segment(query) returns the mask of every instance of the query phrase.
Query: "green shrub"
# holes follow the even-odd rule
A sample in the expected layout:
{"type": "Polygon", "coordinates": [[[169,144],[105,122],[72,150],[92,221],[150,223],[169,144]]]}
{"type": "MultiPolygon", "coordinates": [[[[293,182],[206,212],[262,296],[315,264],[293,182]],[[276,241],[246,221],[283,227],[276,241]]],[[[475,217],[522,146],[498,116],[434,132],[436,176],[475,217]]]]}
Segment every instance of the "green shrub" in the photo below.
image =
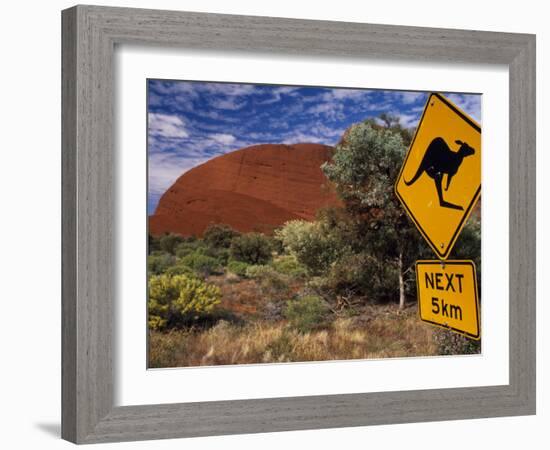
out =
{"type": "Polygon", "coordinates": [[[269,236],[270,244],[272,252],[277,255],[283,255],[285,251],[283,244],[280,239],[275,236],[269,236]]]}
{"type": "Polygon", "coordinates": [[[225,267],[228,263],[230,259],[230,253],[229,249],[223,248],[207,247],[204,251],[205,255],[212,257],[218,260],[219,264],[225,267]]]}
{"type": "Polygon", "coordinates": [[[325,286],[334,293],[341,294],[350,294],[368,298],[370,301],[383,302],[390,301],[398,295],[398,274],[396,264],[390,264],[366,253],[358,253],[356,254],[347,254],[338,259],[331,267],[325,278],[325,286]]]}
{"type": "Polygon", "coordinates": [[[231,245],[232,239],[240,235],[240,233],[232,228],[228,225],[222,224],[212,224],[207,227],[203,235],[204,241],[210,246],[218,248],[229,248],[231,245]]]}
{"type": "Polygon", "coordinates": [[[234,274],[238,275],[242,277],[246,276],[247,272],[248,267],[249,269],[249,264],[246,263],[241,261],[230,260],[227,265],[227,267],[228,271],[234,274]]]}
{"type": "Polygon", "coordinates": [[[270,300],[280,300],[286,298],[290,295],[290,289],[287,276],[277,272],[274,268],[268,265],[251,265],[246,270],[246,276],[256,280],[264,296],[270,300]]]}
{"type": "Polygon", "coordinates": [[[460,233],[454,246],[451,255],[453,259],[462,259],[473,260],[475,265],[478,285],[478,290],[481,294],[481,224],[479,219],[473,215],[468,220],[466,224],[460,233]]]}
{"type": "Polygon", "coordinates": [[[439,355],[448,355],[471,354],[479,354],[481,351],[481,341],[471,339],[451,331],[442,329],[436,329],[433,334],[433,338],[437,346],[439,355]]]}
{"type": "Polygon", "coordinates": [[[305,333],[319,328],[323,326],[329,310],[327,305],[324,300],[317,296],[311,295],[309,296],[305,296],[297,300],[287,302],[286,306],[283,312],[291,327],[303,333],[305,333]]]}
{"type": "Polygon", "coordinates": [[[148,234],[148,254],[150,254],[155,251],[159,251],[160,250],[160,246],[159,239],[156,237],[150,234],[148,234]]]}
{"type": "Polygon", "coordinates": [[[176,245],[175,250],[175,255],[180,258],[182,258],[192,253],[204,251],[204,245],[202,241],[198,240],[194,240],[192,241],[185,241],[180,243],[176,245]]]}
{"type": "Polygon", "coordinates": [[[169,233],[161,236],[158,241],[160,249],[171,254],[175,254],[175,249],[178,244],[182,243],[185,239],[181,236],[173,233],[169,233]]]}
{"type": "Polygon", "coordinates": [[[204,277],[216,273],[220,273],[221,262],[217,259],[213,257],[205,255],[201,253],[192,253],[180,259],[181,264],[190,268],[194,270],[198,274],[204,277]]]}
{"type": "Polygon", "coordinates": [[[274,259],[271,264],[274,269],[278,272],[296,278],[300,278],[304,277],[307,273],[305,266],[299,263],[297,259],[294,255],[283,255],[274,259]]]}
{"type": "Polygon", "coordinates": [[[187,275],[156,275],[149,278],[148,321],[150,329],[158,330],[176,326],[189,317],[196,319],[202,315],[210,313],[221,300],[221,292],[219,288],[187,275]]]}
{"type": "Polygon", "coordinates": [[[147,256],[147,261],[148,273],[157,275],[163,273],[170,267],[176,263],[176,258],[172,255],[167,253],[161,252],[155,252],[147,256]]]}
{"type": "Polygon", "coordinates": [[[323,222],[309,222],[301,220],[288,221],[282,228],[276,230],[276,237],[281,241],[283,246],[287,252],[296,257],[297,261],[304,265],[312,275],[318,275],[327,271],[332,264],[346,248],[346,243],[340,239],[336,229],[332,230],[323,222]]]}
{"type": "Polygon", "coordinates": [[[246,276],[255,279],[260,280],[267,277],[273,276],[277,276],[277,272],[269,265],[249,265],[246,270],[246,276]]]}
{"type": "Polygon", "coordinates": [[[249,264],[266,264],[271,258],[271,250],[270,239],[260,233],[250,232],[233,238],[231,243],[230,250],[231,257],[236,260],[245,262],[249,264]]]}
{"type": "Polygon", "coordinates": [[[182,275],[182,274],[190,276],[195,276],[195,271],[188,266],[179,262],[177,262],[177,263],[169,267],[165,270],[166,271],[161,272],[167,275],[182,275]]]}
{"type": "Polygon", "coordinates": [[[281,242],[284,249],[288,252],[294,254],[298,253],[305,244],[305,242],[310,234],[312,233],[315,226],[313,222],[302,220],[292,220],[285,223],[282,227],[275,230],[275,237],[281,242]]]}

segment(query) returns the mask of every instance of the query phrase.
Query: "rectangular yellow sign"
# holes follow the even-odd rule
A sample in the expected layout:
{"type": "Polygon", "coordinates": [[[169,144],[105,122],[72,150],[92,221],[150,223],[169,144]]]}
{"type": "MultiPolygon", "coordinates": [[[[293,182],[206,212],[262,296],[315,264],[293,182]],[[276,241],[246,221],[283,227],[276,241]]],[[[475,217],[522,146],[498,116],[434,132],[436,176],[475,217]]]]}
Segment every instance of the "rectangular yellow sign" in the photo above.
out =
{"type": "Polygon", "coordinates": [[[480,317],[476,273],[473,261],[452,261],[426,260],[416,262],[416,270],[418,305],[420,319],[430,324],[446,328],[474,339],[480,339],[480,317]]]}

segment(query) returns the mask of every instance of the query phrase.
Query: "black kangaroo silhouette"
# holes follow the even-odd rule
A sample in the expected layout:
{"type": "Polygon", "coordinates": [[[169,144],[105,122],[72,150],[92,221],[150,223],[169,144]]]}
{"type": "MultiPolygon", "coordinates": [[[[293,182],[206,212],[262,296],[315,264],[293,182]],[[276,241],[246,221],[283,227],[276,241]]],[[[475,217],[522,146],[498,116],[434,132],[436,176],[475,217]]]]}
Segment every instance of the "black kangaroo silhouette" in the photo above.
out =
{"type": "Polygon", "coordinates": [[[466,143],[459,140],[454,141],[460,146],[457,152],[452,151],[442,137],[435,137],[426,150],[419,167],[416,173],[412,179],[408,181],[404,180],[405,184],[409,186],[416,182],[424,172],[434,180],[438,194],[440,206],[453,209],[463,210],[462,206],[448,202],[443,199],[442,185],[443,175],[447,174],[447,179],[445,191],[449,189],[450,184],[453,177],[458,171],[465,157],[475,154],[475,150],[466,143]]]}

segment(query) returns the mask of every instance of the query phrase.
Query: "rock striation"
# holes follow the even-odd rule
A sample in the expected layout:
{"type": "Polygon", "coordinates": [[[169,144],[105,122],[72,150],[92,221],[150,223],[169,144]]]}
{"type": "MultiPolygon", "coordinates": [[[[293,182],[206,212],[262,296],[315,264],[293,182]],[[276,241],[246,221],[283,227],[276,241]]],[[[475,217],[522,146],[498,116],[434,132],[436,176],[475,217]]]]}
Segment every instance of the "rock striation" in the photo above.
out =
{"type": "Polygon", "coordinates": [[[331,157],[334,148],[319,144],[302,143],[293,145],[275,144],[262,144],[241,149],[212,159],[184,173],[162,196],[154,214],[149,217],[149,232],[154,235],[172,232],[187,236],[193,235],[200,236],[210,223],[224,223],[241,232],[257,231],[270,234],[273,229],[292,219],[313,220],[318,209],[339,204],[338,197],[319,167],[331,157]]]}

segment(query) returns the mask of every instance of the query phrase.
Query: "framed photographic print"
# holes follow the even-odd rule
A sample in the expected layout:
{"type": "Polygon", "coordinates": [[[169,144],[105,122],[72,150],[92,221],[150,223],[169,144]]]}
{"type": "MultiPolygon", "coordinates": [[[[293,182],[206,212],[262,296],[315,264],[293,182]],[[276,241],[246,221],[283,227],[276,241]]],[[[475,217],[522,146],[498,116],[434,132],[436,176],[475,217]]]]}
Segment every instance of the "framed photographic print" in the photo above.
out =
{"type": "Polygon", "coordinates": [[[535,38],[531,35],[84,6],[63,10],[63,438],[79,443],[216,435],[528,414],[535,412],[535,38]]]}

